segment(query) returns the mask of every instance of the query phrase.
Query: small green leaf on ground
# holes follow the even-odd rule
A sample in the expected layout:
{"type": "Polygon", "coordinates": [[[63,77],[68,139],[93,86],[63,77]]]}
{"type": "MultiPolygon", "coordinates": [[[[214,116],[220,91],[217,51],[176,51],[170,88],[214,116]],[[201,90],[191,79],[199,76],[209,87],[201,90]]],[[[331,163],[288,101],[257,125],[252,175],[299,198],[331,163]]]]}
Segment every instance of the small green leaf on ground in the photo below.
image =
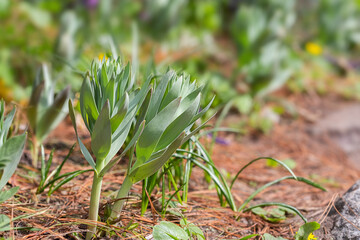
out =
{"type": "Polygon", "coordinates": [[[5,215],[1,214],[0,215],[0,232],[8,230],[10,226],[10,218],[5,215]]]}
{"type": "Polygon", "coordinates": [[[260,207],[257,207],[251,210],[254,214],[255,214],[261,217],[265,220],[267,221],[276,223],[286,219],[286,214],[290,214],[295,215],[295,213],[289,209],[281,207],[272,208],[268,210],[265,209],[260,207]]]}
{"type": "Polygon", "coordinates": [[[187,231],[190,236],[194,236],[198,239],[200,240],[201,239],[205,240],[205,238],[204,234],[201,229],[194,224],[189,222],[185,219],[183,218],[180,222],[181,227],[182,227],[187,231]]]}
{"type": "Polygon", "coordinates": [[[295,236],[295,240],[314,240],[316,239],[313,234],[314,231],[319,229],[320,228],[320,224],[316,222],[309,222],[304,224],[299,228],[299,229],[295,236]]]}
{"type": "Polygon", "coordinates": [[[15,187],[13,188],[12,188],[6,191],[0,191],[0,203],[1,203],[9,199],[14,195],[15,195],[19,188],[20,187],[15,187]]]}
{"type": "Polygon", "coordinates": [[[265,240],[287,240],[287,239],[280,237],[275,237],[270,234],[266,233],[262,236],[262,239],[265,240]]]}
{"type": "Polygon", "coordinates": [[[189,237],[185,230],[175,224],[170,222],[163,221],[158,225],[154,226],[153,230],[153,234],[154,240],[187,240],[190,238],[189,237]]]}

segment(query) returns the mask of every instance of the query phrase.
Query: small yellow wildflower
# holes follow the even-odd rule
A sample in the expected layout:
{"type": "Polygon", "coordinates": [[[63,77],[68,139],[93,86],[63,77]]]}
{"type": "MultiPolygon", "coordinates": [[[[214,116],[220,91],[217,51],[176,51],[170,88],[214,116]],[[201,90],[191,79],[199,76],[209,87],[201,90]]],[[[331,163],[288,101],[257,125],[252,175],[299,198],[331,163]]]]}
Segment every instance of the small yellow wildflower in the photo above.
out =
{"type": "Polygon", "coordinates": [[[308,236],[308,240],[317,240],[317,239],[312,233],[308,236]]]}
{"type": "Polygon", "coordinates": [[[108,60],[108,58],[104,53],[100,53],[98,56],[98,58],[101,62],[105,56],[105,60],[108,60]]]}
{"type": "MultiPolygon", "coordinates": [[[[308,240],[317,240],[317,238],[312,234],[314,233],[310,233],[307,239],[308,240]]],[[[295,233],[298,234],[298,232],[295,233]]]]}
{"type": "Polygon", "coordinates": [[[308,42],[307,44],[306,42],[305,48],[307,52],[313,55],[320,55],[322,52],[322,47],[320,45],[313,42],[308,42]]]}

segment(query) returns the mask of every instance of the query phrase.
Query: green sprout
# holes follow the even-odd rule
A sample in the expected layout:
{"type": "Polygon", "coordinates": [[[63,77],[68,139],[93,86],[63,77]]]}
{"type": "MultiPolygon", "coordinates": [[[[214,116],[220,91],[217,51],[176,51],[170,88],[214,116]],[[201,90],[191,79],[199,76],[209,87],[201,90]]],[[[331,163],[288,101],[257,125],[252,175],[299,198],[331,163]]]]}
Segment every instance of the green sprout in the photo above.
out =
{"type": "Polygon", "coordinates": [[[69,87],[56,94],[54,92],[55,84],[51,80],[50,74],[47,66],[43,64],[34,82],[30,99],[27,111],[27,115],[32,135],[32,165],[37,168],[39,147],[48,135],[64,118],[68,112],[66,104],[70,94],[70,89],[69,87]]]}
{"type": "Polygon", "coordinates": [[[114,221],[119,218],[126,197],[131,189],[132,185],[153,175],[169,160],[178,147],[182,145],[186,142],[197,132],[204,126],[202,125],[191,131],[191,129],[195,122],[204,115],[211,105],[212,101],[202,110],[200,111],[201,88],[197,87],[194,82],[190,83],[190,77],[183,74],[178,76],[175,72],[170,70],[161,79],[159,83],[156,87],[152,96],[144,101],[141,114],[144,116],[137,119],[137,125],[145,118],[146,123],[145,127],[136,145],[136,159],[134,164],[130,161],[127,174],[121,187],[117,195],[117,199],[121,199],[114,204],[109,220],[114,221]]]}
{"type": "Polygon", "coordinates": [[[211,103],[203,110],[199,111],[200,106],[201,88],[196,87],[195,83],[191,83],[189,76],[182,75],[178,76],[174,71],[167,72],[160,80],[153,92],[150,83],[154,77],[149,76],[141,88],[134,90],[134,75],[130,75],[130,65],[123,67],[120,60],[104,60],[93,63],[90,72],[85,75],[80,94],[80,109],[82,117],[91,136],[91,149],[96,161],[92,157],[89,151],[80,140],[77,132],[75,114],[71,100],[69,102],[69,111],[82,153],[94,170],[94,175],[90,202],[89,219],[94,223],[89,228],[86,239],[91,239],[96,233],[96,222],[98,218],[99,203],[103,176],[130,150],[130,161],[125,179],[117,195],[118,200],[114,205],[108,220],[112,222],[119,218],[124,202],[123,198],[127,197],[132,185],[156,173],[167,161],[177,149],[202,127],[201,125],[191,132],[192,127],[197,119],[204,115],[211,103]],[[130,135],[130,140],[119,156],[114,157],[120,149],[130,135]],[[136,147],[136,159],[133,164],[132,156],[136,147]],[[133,131],[130,131],[134,125],[133,131]]]}
{"type": "MultiPolygon", "coordinates": [[[[139,124],[138,129],[128,144],[119,157],[113,159],[123,145],[129,134],[140,105],[144,100],[150,88],[146,86],[139,90],[134,90],[133,85],[134,79],[130,74],[130,64],[123,68],[120,59],[105,60],[98,62],[93,62],[91,69],[84,78],[80,93],[80,109],[83,120],[91,136],[91,149],[96,161],[94,160],[89,151],[82,142],[78,134],[76,124],[74,108],[71,100],[69,100],[69,111],[81,151],[85,158],[94,170],[93,182],[90,202],[89,219],[94,221],[94,225],[89,227],[86,239],[91,239],[96,232],[96,222],[98,218],[98,213],[102,181],[103,177],[135,143],[144,127],[144,123],[139,124]]],[[[150,77],[146,83],[150,83],[150,77]]]]}

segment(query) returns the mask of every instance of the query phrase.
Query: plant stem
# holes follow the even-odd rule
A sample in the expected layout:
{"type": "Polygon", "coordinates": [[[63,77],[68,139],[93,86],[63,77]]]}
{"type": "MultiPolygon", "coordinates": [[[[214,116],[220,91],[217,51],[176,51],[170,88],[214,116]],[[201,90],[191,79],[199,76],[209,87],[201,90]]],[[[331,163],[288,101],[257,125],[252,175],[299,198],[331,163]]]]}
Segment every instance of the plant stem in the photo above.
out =
{"type": "MultiPolygon", "coordinates": [[[[101,193],[102,181],[103,177],[98,177],[97,173],[95,171],[94,174],[92,187],[90,203],[89,215],[88,219],[92,221],[96,222],[98,218],[98,214],[100,198],[101,193]]],[[[90,240],[96,233],[96,231],[97,227],[95,222],[94,225],[89,225],[87,234],[86,235],[86,240],[90,240]]],[[[98,162],[97,163],[97,172],[100,172],[103,167],[104,163],[104,161],[100,161],[98,162]]]]}
{"type": "Polygon", "coordinates": [[[126,176],[122,185],[117,195],[116,199],[121,199],[117,201],[112,208],[111,214],[110,217],[110,221],[113,222],[117,220],[120,216],[124,203],[126,199],[122,199],[122,198],[126,198],[133,184],[131,180],[128,176],[126,176]]]}

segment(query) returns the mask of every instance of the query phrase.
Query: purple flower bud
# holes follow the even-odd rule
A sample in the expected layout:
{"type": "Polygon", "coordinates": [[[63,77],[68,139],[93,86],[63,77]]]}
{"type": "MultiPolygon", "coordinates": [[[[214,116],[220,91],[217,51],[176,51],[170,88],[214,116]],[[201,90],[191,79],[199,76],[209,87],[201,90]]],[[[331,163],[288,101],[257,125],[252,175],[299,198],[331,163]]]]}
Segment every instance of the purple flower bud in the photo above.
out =
{"type": "MultiPolygon", "coordinates": [[[[229,145],[230,143],[229,141],[225,139],[220,137],[216,137],[215,140],[215,142],[221,145],[229,145]]],[[[212,138],[213,134],[212,133],[208,133],[210,134],[207,134],[209,138],[212,138]]]]}
{"type": "Polygon", "coordinates": [[[85,6],[88,8],[96,8],[99,2],[99,0],[85,0],[83,1],[85,6]]]}

